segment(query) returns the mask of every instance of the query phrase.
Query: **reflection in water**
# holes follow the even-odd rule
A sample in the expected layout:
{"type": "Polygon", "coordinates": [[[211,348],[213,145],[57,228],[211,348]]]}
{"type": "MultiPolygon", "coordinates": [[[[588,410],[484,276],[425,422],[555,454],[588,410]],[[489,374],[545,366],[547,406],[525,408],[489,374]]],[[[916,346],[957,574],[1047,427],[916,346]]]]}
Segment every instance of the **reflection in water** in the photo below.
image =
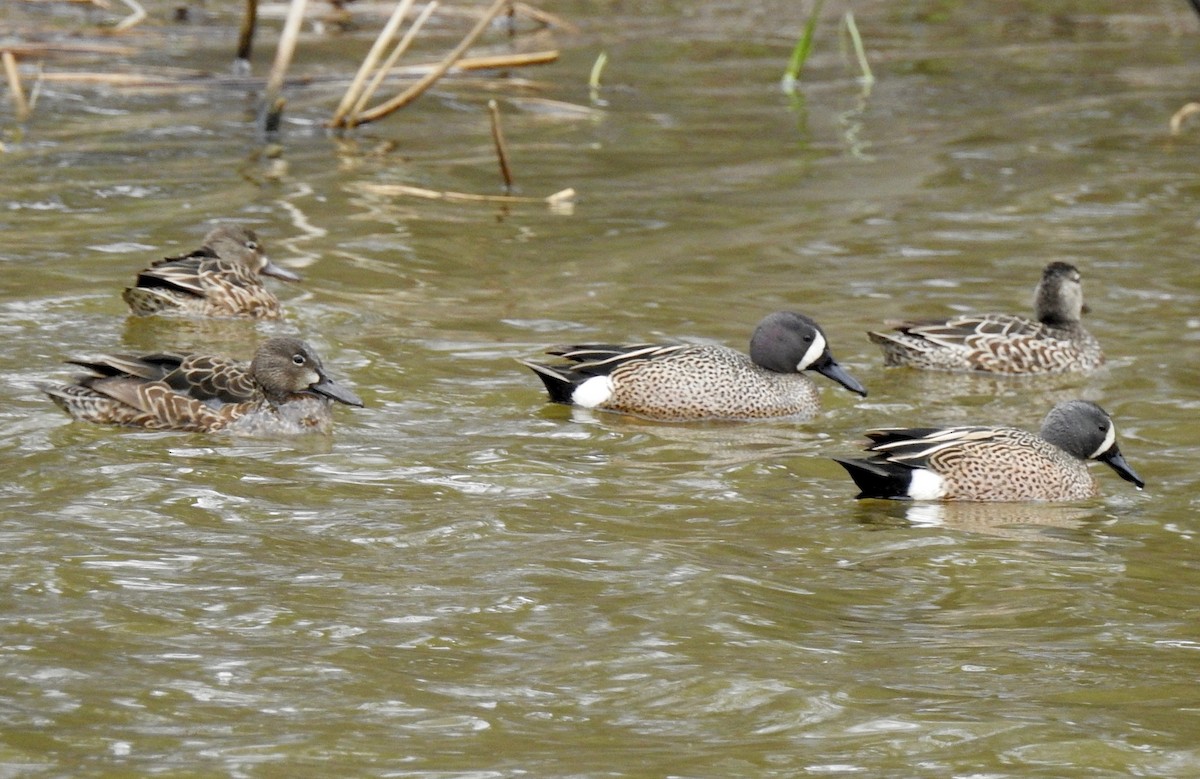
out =
{"type": "Polygon", "coordinates": [[[906,505],[905,520],[917,527],[942,527],[1015,539],[1033,540],[1045,534],[1046,527],[1073,530],[1080,529],[1088,518],[1103,517],[1095,509],[1067,506],[1030,503],[996,504],[958,502],[954,503],[919,502],[906,505]]]}

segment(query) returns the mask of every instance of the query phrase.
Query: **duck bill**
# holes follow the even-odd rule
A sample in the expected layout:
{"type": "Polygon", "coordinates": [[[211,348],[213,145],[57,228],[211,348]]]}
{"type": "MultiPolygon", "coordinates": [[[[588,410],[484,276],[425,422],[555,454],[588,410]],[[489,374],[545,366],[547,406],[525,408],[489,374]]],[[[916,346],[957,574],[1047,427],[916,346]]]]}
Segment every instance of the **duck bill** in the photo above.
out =
{"type": "Polygon", "coordinates": [[[261,268],[260,273],[266,275],[272,276],[286,281],[297,282],[301,281],[302,277],[298,274],[292,271],[279,266],[267,259],[265,265],[261,268]]]}
{"type": "Polygon", "coordinates": [[[360,398],[354,393],[326,377],[322,377],[320,381],[309,388],[311,392],[327,397],[335,401],[345,404],[360,407],[364,405],[360,398]]]}
{"type": "Polygon", "coordinates": [[[812,366],[812,369],[843,386],[847,389],[866,398],[868,392],[863,385],[846,371],[834,359],[830,358],[820,364],[812,366]]]}
{"type": "Polygon", "coordinates": [[[1139,490],[1144,488],[1145,482],[1127,463],[1116,446],[1113,446],[1105,453],[1097,458],[1099,460],[1110,466],[1121,478],[1134,484],[1139,490]]]}

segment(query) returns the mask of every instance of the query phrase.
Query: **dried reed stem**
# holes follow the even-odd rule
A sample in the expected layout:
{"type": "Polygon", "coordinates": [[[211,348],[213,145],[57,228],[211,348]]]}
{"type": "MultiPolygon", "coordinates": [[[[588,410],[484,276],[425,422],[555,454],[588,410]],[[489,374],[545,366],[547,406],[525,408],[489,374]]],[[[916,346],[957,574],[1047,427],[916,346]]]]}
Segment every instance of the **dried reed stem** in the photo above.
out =
{"type": "Polygon", "coordinates": [[[1191,102],[1184,105],[1174,113],[1169,122],[1171,136],[1175,136],[1181,133],[1184,120],[1193,114],[1200,113],[1200,103],[1191,102]]]}
{"type": "Polygon", "coordinates": [[[30,109],[22,87],[15,57],[11,51],[5,50],[0,53],[13,101],[16,114],[19,121],[23,121],[28,117],[30,109]]]}
{"type": "Polygon", "coordinates": [[[544,197],[525,197],[505,195],[483,195],[450,191],[442,191],[395,184],[371,184],[359,185],[363,191],[386,196],[410,196],[436,200],[442,200],[454,202],[516,203],[545,203],[553,205],[572,201],[576,194],[574,188],[568,188],[544,197]]]}
{"type": "Polygon", "coordinates": [[[488,107],[491,129],[501,175],[503,179],[506,193],[511,193],[513,186],[513,179],[509,163],[506,145],[501,126],[500,115],[497,101],[493,99],[488,101],[488,107]]]}
{"type": "Polygon", "coordinates": [[[189,79],[183,81],[159,74],[152,75],[131,73],[106,73],[90,71],[85,72],[63,71],[39,73],[39,81],[56,83],[98,84],[115,87],[183,89],[194,90],[203,89],[209,86],[199,81],[206,74],[198,71],[189,79]]]}
{"type": "Polygon", "coordinates": [[[93,43],[43,42],[15,42],[5,48],[20,57],[41,57],[62,54],[98,54],[116,57],[127,56],[138,53],[139,49],[131,46],[93,43]]]}
{"type": "Polygon", "coordinates": [[[557,60],[560,54],[556,49],[547,51],[485,56],[466,58],[461,58],[455,65],[455,70],[460,71],[495,69],[507,68],[549,63],[557,60]]]}
{"type": "Polygon", "coordinates": [[[122,32],[135,26],[143,21],[147,18],[147,13],[137,0],[122,0],[131,10],[131,14],[120,21],[113,29],[117,32],[122,32]]]}
{"type": "Polygon", "coordinates": [[[355,102],[350,115],[350,126],[357,124],[357,115],[363,111],[367,103],[377,90],[385,77],[392,69],[401,56],[410,48],[416,36],[439,6],[438,0],[431,0],[422,10],[402,38],[393,49],[384,63],[377,71],[369,84],[355,102]]]}
{"type": "Polygon", "coordinates": [[[551,27],[558,28],[568,33],[575,34],[579,33],[579,28],[561,17],[519,1],[513,3],[513,11],[538,23],[551,27]]]}
{"type": "Polygon", "coordinates": [[[483,33],[491,22],[512,0],[494,0],[477,22],[475,26],[453,50],[433,70],[395,98],[363,112],[355,118],[355,124],[362,124],[382,118],[403,107],[416,99],[445,74],[449,69],[483,33]]]}
{"type": "Polygon", "coordinates": [[[249,72],[249,62],[251,57],[257,19],[258,0],[245,0],[245,8],[239,31],[238,45],[235,56],[237,62],[246,63],[242,68],[245,72],[249,72]]]}
{"type": "Polygon", "coordinates": [[[307,0],[292,0],[265,89],[263,100],[263,127],[278,125],[283,106],[280,94],[285,75],[290,63],[303,20],[307,0]]]}
{"type": "Polygon", "coordinates": [[[400,0],[357,71],[353,80],[336,109],[330,122],[330,126],[340,126],[343,118],[350,110],[362,93],[364,83],[405,18],[414,0],[400,0]]]}

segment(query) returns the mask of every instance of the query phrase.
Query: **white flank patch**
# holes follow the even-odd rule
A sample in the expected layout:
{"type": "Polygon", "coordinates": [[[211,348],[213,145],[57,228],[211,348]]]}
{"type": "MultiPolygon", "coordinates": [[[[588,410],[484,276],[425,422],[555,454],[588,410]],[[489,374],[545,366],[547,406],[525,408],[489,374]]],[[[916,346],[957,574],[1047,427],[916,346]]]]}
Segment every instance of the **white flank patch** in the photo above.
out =
{"type": "Polygon", "coordinates": [[[798,372],[806,369],[822,356],[826,348],[826,339],[818,332],[816,332],[814,339],[808,350],[797,365],[796,369],[798,372]]]}
{"type": "Polygon", "coordinates": [[[945,493],[945,479],[929,469],[913,469],[907,493],[909,497],[915,500],[935,500],[943,497],[945,493]]]}
{"type": "Polygon", "coordinates": [[[1105,438],[1102,444],[1090,455],[1089,459],[1094,459],[1108,450],[1115,443],[1115,424],[1110,422],[1105,438]]]}
{"type": "Polygon", "coordinates": [[[612,380],[607,376],[597,376],[585,381],[576,388],[572,395],[572,401],[580,406],[587,408],[596,408],[611,398],[613,391],[612,380]]]}

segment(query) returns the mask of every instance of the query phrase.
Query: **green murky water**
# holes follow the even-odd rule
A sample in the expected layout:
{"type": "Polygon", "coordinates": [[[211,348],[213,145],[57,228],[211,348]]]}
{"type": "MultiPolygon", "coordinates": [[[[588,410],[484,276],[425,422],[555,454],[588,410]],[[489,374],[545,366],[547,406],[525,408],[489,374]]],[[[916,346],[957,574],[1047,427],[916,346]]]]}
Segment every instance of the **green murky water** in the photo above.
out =
{"type": "MultiPolygon", "coordinates": [[[[17,776],[1179,776],[1200,772],[1197,524],[1197,126],[1170,138],[1168,117],[1196,95],[1200,26],[1184,2],[1045,2],[866,2],[853,7],[878,82],[867,92],[839,41],[840,4],[829,3],[798,103],[780,94],[778,80],[803,16],[795,3],[565,3],[554,7],[582,31],[489,36],[492,50],[561,48],[558,64],[514,74],[535,83],[447,82],[405,112],[341,140],[321,129],[341,92],[335,83],[292,88],[280,160],[264,159],[246,86],[148,92],[47,81],[32,118],[21,126],[0,107],[2,198],[0,520],[0,775],[17,776]],[[547,406],[538,380],[513,361],[562,340],[704,339],[741,347],[761,314],[782,307],[808,312],[824,324],[836,355],[872,392],[864,401],[820,378],[825,411],[810,423],[666,425],[547,406]],[[339,410],[332,440],[256,441],[96,428],[69,422],[32,384],[68,374],[63,357],[100,350],[202,348],[243,355],[272,332],[300,332],[369,407],[339,410]],[[1149,483],[1143,494],[1097,465],[1105,497],[1076,507],[933,507],[854,502],[852,485],[828,455],[854,452],[861,430],[881,424],[999,422],[1035,427],[1053,401],[1077,395],[1100,401],[1116,418],[1125,456],[1149,483]],[[1026,311],[1041,267],[1062,258],[1084,270],[1092,328],[1112,365],[1090,378],[1002,383],[886,371],[862,332],[886,319],[973,310],[1026,311]],[[220,217],[253,222],[276,260],[306,274],[304,285],[280,288],[290,317],[265,325],[127,321],[118,291],[147,260],[188,248],[220,217]],[[521,195],[578,189],[575,209],[446,203],[391,195],[381,184],[496,194],[499,189],[483,105],[499,98],[521,195]],[[609,52],[601,104],[587,112],[548,111],[532,97],[588,105],[587,74],[601,49],[609,52]]],[[[226,68],[235,4],[207,4],[181,27],[160,4],[128,55],[46,61],[45,70],[226,68]]],[[[355,32],[306,34],[297,73],[348,74],[379,22],[368,5],[355,32]]],[[[0,12],[18,33],[48,26],[87,30],[119,13],[15,3],[0,12]]],[[[254,70],[265,72],[278,21],[267,20],[254,70]]],[[[449,20],[424,46],[426,61],[454,42],[449,20]]]]}

